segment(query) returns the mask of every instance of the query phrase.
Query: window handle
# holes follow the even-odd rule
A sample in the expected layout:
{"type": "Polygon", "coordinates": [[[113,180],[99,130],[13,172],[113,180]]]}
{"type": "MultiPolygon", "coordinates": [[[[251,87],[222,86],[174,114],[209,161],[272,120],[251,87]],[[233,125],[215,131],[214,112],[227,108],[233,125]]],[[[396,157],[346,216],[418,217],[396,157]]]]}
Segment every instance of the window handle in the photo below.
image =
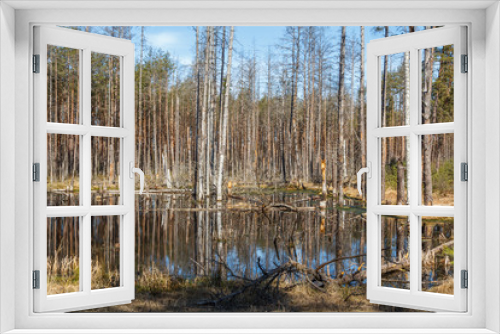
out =
{"type": "Polygon", "coordinates": [[[131,161],[129,164],[129,177],[132,179],[134,179],[135,175],[134,175],[135,173],[139,174],[140,180],[140,189],[139,194],[142,194],[144,189],[144,172],[139,168],[134,167],[134,163],[131,161]]]}
{"type": "Polygon", "coordinates": [[[367,162],[367,167],[361,168],[357,173],[357,188],[360,195],[362,195],[362,175],[363,173],[367,173],[367,178],[371,178],[372,175],[371,170],[371,162],[367,162]]]}

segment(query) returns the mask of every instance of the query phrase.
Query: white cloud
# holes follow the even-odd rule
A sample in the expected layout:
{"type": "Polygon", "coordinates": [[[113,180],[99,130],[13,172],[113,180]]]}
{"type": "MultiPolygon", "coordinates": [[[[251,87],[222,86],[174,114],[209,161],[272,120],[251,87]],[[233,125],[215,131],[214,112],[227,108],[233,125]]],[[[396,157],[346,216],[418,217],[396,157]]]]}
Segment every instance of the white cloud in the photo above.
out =
{"type": "Polygon", "coordinates": [[[160,32],[158,33],[152,34],[148,34],[147,38],[150,45],[160,48],[166,51],[170,48],[171,48],[179,42],[179,38],[178,38],[177,34],[169,32],[160,32]]]}
{"type": "Polygon", "coordinates": [[[192,57],[179,57],[179,60],[180,64],[185,65],[191,65],[193,60],[192,57]]]}

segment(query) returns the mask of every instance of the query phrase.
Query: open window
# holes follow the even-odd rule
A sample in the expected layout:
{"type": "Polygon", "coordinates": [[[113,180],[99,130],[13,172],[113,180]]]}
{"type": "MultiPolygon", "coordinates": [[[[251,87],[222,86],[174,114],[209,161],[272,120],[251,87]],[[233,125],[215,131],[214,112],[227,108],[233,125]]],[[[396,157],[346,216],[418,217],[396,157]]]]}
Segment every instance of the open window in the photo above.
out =
{"type": "Polygon", "coordinates": [[[41,26],[34,29],[34,104],[34,180],[34,214],[34,312],[67,311],[127,303],[134,299],[134,130],[134,45],[128,40],[103,36],[61,28],[41,26]]]}
{"type": "Polygon", "coordinates": [[[367,298],[374,303],[428,310],[453,311],[466,311],[467,290],[462,287],[462,277],[467,275],[466,248],[466,200],[467,181],[466,108],[466,64],[462,61],[466,52],[465,27],[445,27],[409,34],[386,38],[370,42],[367,48],[367,158],[369,170],[367,184],[367,298]],[[452,198],[441,198],[432,188],[431,181],[437,174],[436,170],[445,164],[451,177],[452,198]],[[388,201],[386,191],[387,171],[391,163],[397,171],[397,201],[388,201]],[[388,75],[399,81],[405,92],[404,99],[400,101],[388,95],[388,75]],[[453,279],[453,285],[447,289],[434,289],[432,284],[439,271],[446,271],[453,279]],[[390,103],[404,104],[403,115],[392,114],[390,103]],[[444,157],[432,153],[431,145],[446,145],[444,157]],[[449,100],[438,106],[436,94],[448,94],[449,100]],[[434,232],[439,234],[438,243],[431,237],[434,232]],[[439,257],[433,256],[438,252],[445,255],[439,257]],[[388,277],[389,272],[395,273],[388,277]]]}

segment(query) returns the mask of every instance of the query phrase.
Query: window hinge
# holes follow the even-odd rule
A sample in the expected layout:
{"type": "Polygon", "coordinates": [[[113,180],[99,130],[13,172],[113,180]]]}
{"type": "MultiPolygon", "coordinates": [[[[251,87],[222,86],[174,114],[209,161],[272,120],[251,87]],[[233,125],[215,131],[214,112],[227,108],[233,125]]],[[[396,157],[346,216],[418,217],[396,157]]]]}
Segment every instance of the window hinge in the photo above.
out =
{"type": "Polygon", "coordinates": [[[468,271],[466,270],[462,270],[461,273],[461,288],[463,289],[467,289],[468,287],[468,271]]]}
{"type": "Polygon", "coordinates": [[[33,57],[33,73],[40,73],[40,55],[36,54],[34,54],[33,57]]]}
{"type": "Polygon", "coordinates": [[[34,270],[33,273],[33,281],[32,285],[33,289],[40,289],[40,271],[38,270],[34,270]]]}
{"type": "Polygon", "coordinates": [[[40,163],[34,163],[33,165],[32,176],[32,180],[35,182],[39,182],[40,180],[40,163]]]}
{"type": "Polygon", "coordinates": [[[462,54],[461,57],[461,73],[468,73],[468,55],[462,54]]]}
{"type": "Polygon", "coordinates": [[[461,163],[461,181],[468,181],[468,164],[466,163],[461,163]]]}

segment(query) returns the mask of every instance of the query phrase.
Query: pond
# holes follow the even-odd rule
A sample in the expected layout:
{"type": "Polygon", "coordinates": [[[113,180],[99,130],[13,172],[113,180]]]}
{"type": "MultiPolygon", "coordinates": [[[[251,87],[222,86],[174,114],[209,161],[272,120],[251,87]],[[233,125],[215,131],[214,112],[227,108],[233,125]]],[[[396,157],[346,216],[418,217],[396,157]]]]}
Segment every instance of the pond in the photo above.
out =
{"type": "MultiPolygon", "coordinates": [[[[136,298],[135,304],[145,298],[149,301],[162,300],[157,311],[173,311],[162,299],[175,288],[180,290],[203,284],[204,290],[193,291],[190,301],[206,298],[208,288],[239,287],[242,282],[256,281],[265,274],[292,261],[319,272],[336,281],[342,289],[362,289],[359,298],[368,303],[365,296],[366,272],[366,224],[364,203],[354,199],[345,200],[344,206],[339,208],[330,197],[323,206],[317,193],[306,191],[257,191],[242,192],[222,202],[208,200],[203,204],[195,203],[190,193],[153,192],[135,196],[135,250],[136,298]]],[[[422,217],[422,291],[454,293],[448,284],[453,277],[453,218],[422,217]]],[[[48,294],[78,291],[78,227],[65,219],[48,218],[48,294]]],[[[120,225],[118,217],[92,217],[92,290],[120,286],[120,225]]],[[[409,289],[409,223],[407,217],[381,216],[382,260],[381,285],[388,287],[409,289]]],[[[117,204],[116,195],[105,195],[93,192],[93,202],[100,204],[117,204]]],[[[59,193],[48,200],[55,204],[62,199],[69,204],[73,200],[59,193]]],[[[304,277],[289,274],[284,280],[290,286],[304,277]]],[[[103,311],[124,311],[114,308],[109,308],[103,311]]],[[[137,306],[126,311],[141,311],[137,306]]],[[[185,308],[179,311],[199,311],[185,308]]]]}

